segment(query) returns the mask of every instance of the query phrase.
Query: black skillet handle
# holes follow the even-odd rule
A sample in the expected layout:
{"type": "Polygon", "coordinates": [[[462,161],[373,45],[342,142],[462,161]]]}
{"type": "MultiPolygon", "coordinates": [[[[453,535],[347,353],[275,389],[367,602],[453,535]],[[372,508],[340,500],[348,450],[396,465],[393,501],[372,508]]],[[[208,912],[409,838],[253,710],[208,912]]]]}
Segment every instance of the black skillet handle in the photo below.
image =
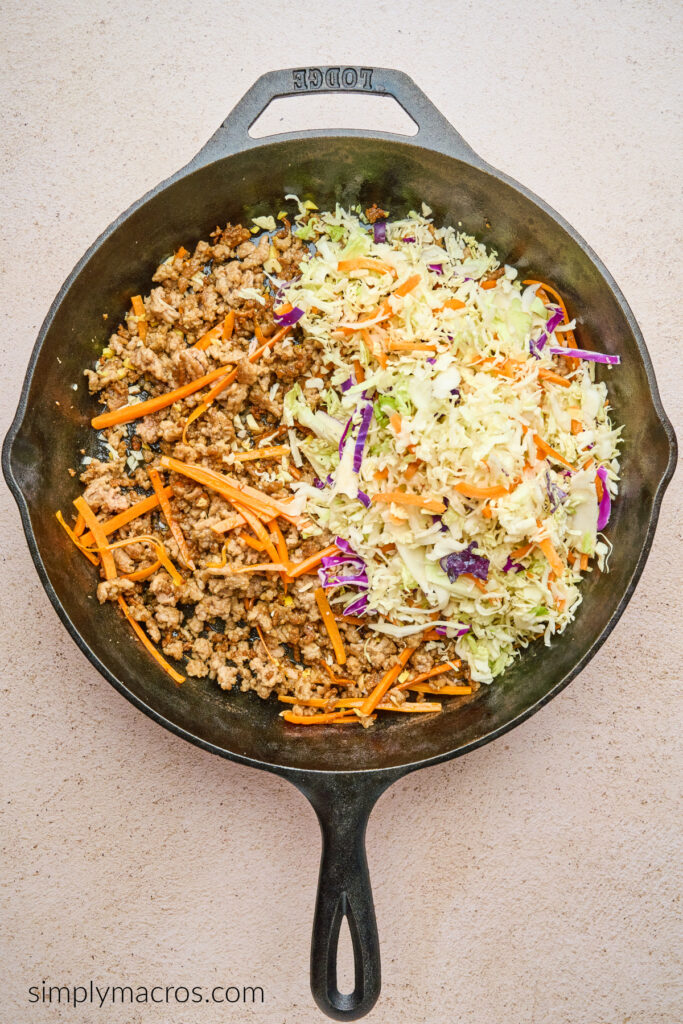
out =
{"type": "Polygon", "coordinates": [[[408,75],[395,69],[352,66],[310,66],[268,72],[260,77],[237,104],[217,131],[188,166],[202,166],[215,160],[274,140],[278,141],[304,137],[337,136],[360,136],[385,138],[434,149],[469,163],[483,166],[483,162],[408,75]],[[280,97],[329,92],[342,92],[393,97],[418,126],[418,133],[414,136],[350,129],[335,129],[290,133],[274,136],[270,139],[251,139],[249,129],[271,101],[280,97]]]}
{"type": "Polygon", "coordinates": [[[318,816],[322,834],[322,851],[318,890],[312,936],[310,976],[312,994],[319,1008],[331,1018],[343,1021],[356,1020],[369,1012],[379,996],[381,985],[380,950],[370,881],[365,850],[365,832],[370,813],[378,797],[397,776],[372,773],[331,774],[294,782],[311,802],[318,816]],[[353,991],[345,994],[339,991],[337,979],[337,955],[339,932],[345,916],[348,922],[353,947],[355,980],[353,991]]]}

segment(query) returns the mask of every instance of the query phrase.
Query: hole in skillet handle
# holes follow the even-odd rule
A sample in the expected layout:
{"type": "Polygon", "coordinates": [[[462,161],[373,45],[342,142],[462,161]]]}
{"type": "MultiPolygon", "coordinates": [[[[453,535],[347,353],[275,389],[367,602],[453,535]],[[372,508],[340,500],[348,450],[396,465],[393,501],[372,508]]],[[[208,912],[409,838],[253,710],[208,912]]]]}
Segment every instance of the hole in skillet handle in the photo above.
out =
{"type": "MultiPolygon", "coordinates": [[[[311,803],[317,813],[322,835],[322,852],[311,945],[310,978],[312,994],[320,1010],[332,1019],[346,1021],[356,1020],[368,1013],[377,1001],[381,986],[380,949],[365,848],[365,833],[370,812],[381,793],[404,772],[394,770],[374,773],[312,773],[305,777],[289,777],[311,803]],[[342,992],[339,987],[340,975],[346,976],[346,969],[339,970],[340,932],[343,927],[342,943],[346,944],[349,938],[353,954],[354,980],[352,992],[342,992]]],[[[348,962],[343,949],[343,961],[348,962]]]]}
{"type": "Polygon", "coordinates": [[[355,95],[314,95],[309,93],[290,97],[279,97],[271,101],[249,128],[249,136],[254,139],[261,139],[297,130],[297,126],[304,125],[306,130],[345,129],[364,130],[370,132],[379,127],[384,132],[389,132],[398,136],[414,137],[418,131],[418,125],[393,97],[378,95],[373,96],[359,92],[355,95]]]}

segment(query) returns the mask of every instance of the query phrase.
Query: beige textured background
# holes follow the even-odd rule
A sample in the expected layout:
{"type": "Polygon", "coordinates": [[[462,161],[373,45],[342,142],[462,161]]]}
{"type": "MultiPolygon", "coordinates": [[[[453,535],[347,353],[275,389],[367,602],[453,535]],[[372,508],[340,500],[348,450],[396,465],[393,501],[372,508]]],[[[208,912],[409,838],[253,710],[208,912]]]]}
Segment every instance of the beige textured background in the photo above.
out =
{"type": "MultiPolygon", "coordinates": [[[[682,8],[671,2],[436,2],[256,2],[6,2],[2,50],[2,433],[9,424],[34,338],[52,297],[84,249],[117,213],[194,154],[261,70],[319,63],[385,64],[407,70],[484,158],[527,184],[566,216],[597,250],[618,279],[646,335],[668,412],[680,427],[680,224],[674,160],[680,177],[680,81],[675,77],[682,8]]],[[[1,1024],[60,1021],[189,1024],[218,1021],[306,1024],[320,1019],[309,995],[307,961],[319,848],[314,814],[293,788],[278,779],[214,758],[167,734],[123,701],[90,667],[60,625],[33,571],[13,502],[2,488],[3,750],[5,914],[1,1024]],[[111,1009],[29,1006],[29,985],[89,983],[103,984],[262,984],[267,995],[264,1006],[111,1009]]],[[[676,760],[681,649],[676,623],[680,599],[675,481],[666,498],[650,561],[629,609],[588,670],[541,714],[494,745],[398,783],[378,804],[367,837],[383,951],[384,990],[371,1024],[671,1024],[683,1017],[679,975],[678,893],[680,777],[676,760]]],[[[292,127],[325,123],[393,126],[358,100],[324,100],[288,115],[292,127]]]]}

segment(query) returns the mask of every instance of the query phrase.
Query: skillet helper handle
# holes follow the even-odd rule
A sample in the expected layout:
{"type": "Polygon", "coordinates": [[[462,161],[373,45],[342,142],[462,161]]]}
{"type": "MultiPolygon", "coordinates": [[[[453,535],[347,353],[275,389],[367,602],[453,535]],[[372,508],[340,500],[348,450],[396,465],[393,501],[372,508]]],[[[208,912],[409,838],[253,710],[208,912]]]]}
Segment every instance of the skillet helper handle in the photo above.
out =
{"type": "Polygon", "coordinates": [[[450,123],[408,75],[395,69],[340,65],[336,66],[311,66],[271,71],[259,77],[233,109],[217,131],[189,165],[200,166],[226,156],[274,141],[306,137],[352,136],[397,139],[409,144],[427,147],[476,165],[484,164],[450,123]],[[418,130],[415,136],[350,129],[336,129],[289,133],[253,140],[248,133],[255,121],[274,99],[289,96],[332,92],[352,93],[393,97],[417,125],[418,130]]]}
{"type": "Polygon", "coordinates": [[[332,1019],[343,1021],[356,1020],[369,1012],[379,996],[381,984],[380,949],[365,848],[365,835],[368,818],[376,800],[388,783],[377,787],[358,777],[338,776],[318,786],[299,786],[316,809],[322,835],[322,851],[318,889],[312,935],[310,975],[312,993],[319,1008],[332,1019]],[[339,992],[337,969],[338,940],[344,917],[348,923],[353,948],[354,968],[354,988],[350,993],[339,992]]]}

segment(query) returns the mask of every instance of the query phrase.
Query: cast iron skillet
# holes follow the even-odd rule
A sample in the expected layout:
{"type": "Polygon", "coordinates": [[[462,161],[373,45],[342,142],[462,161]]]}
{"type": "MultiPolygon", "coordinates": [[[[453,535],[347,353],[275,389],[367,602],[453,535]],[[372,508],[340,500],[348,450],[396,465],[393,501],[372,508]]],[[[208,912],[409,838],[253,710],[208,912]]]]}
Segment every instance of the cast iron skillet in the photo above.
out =
{"type": "Polygon", "coordinates": [[[102,234],[71,273],[48,312],[32,355],[16,416],[3,448],[3,470],[18,504],[29,547],[42,582],[60,618],[88,659],[128,700],[165,727],[207,750],[290,779],[312,803],[321,824],[323,848],[311,952],[311,988],[321,1010],[339,1020],[354,1020],[370,1011],[380,992],[379,948],[364,846],[365,825],[376,799],[393,781],[418,768],[461,755],[493,739],[529,717],[570,682],[604,642],[632,595],[650,549],[662,497],[674,467],[675,437],[661,405],[649,356],[634,317],[607,269],[575,231],[543,202],[480,159],[406,75],[388,69],[311,68],[268,73],[258,80],[196,157],[184,168],[131,207],[102,234]],[[226,695],[210,681],[190,679],[176,688],[132,636],[113,605],[97,606],[93,568],[71,548],[54,517],[55,507],[67,510],[80,488],[67,472],[81,447],[93,449],[89,422],[94,406],[82,383],[82,369],[94,362],[111,328],[128,308],[131,294],[146,290],[156,265],[182,243],[189,248],[217,225],[279,210],[286,192],[313,199],[321,206],[380,203],[396,216],[428,202],[438,223],[460,223],[528,276],[539,276],[558,287],[578,321],[581,344],[621,354],[623,363],[607,377],[617,420],[626,424],[621,491],[609,529],[614,548],[610,574],[590,577],[576,622],[549,649],[535,645],[494,685],[482,688],[471,702],[453,701],[439,716],[383,718],[371,731],[341,729],[301,730],[283,723],[273,702],[263,702],[252,693],[226,695]],[[250,139],[248,129],[273,98],[318,89],[393,95],[420,127],[414,138],[348,130],[291,133],[264,142],[250,139]],[[338,992],[336,962],[339,926],[347,915],[356,960],[354,992],[338,992]]]}

